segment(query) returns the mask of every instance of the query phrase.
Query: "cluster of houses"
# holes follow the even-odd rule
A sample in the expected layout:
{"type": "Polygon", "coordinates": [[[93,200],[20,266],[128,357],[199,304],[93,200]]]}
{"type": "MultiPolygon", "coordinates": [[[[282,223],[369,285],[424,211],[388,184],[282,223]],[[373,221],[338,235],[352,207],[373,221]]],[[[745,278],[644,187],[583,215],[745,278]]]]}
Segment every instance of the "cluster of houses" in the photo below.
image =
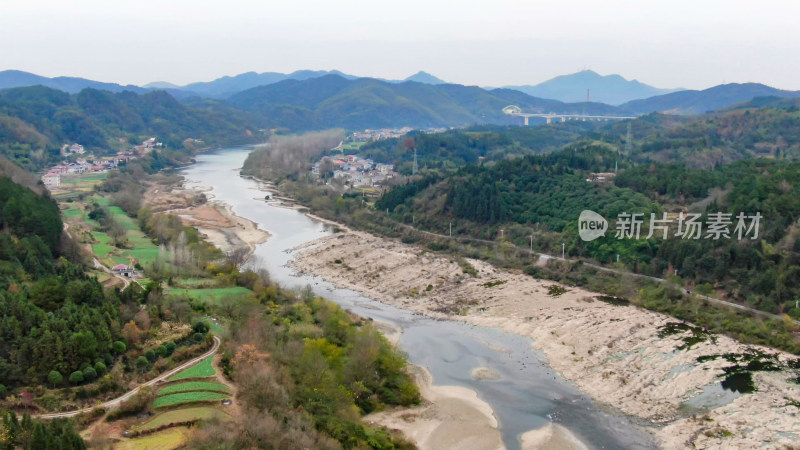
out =
{"type": "Polygon", "coordinates": [[[155,137],[152,137],[142,142],[140,145],[134,146],[134,150],[140,154],[144,154],[150,151],[155,148],[159,148],[163,147],[163,143],[157,142],[155,137]]]}
{"type": "Polygon", "coordinates": [[[370,159],[364,159],[355,155],[339,155],[335,156],[325,156],[320,160],[314,163],[311,170],[312,174],[318,177],[324,177],[331,173],[335,179],[342,179],[355,187],[370,187],[382,185],[384,181],[397,175],[392,164],[388,164],[376,163],[370,159]]]}
{"type": "MultiPolygon", "coordinates": [[[[120,152],[113,156],[96,159],[86,159],[93,157],[89,154],[86,158],[80,157],[73,162],[63,162],[48,169],[46,173],[42,176],[42,181],[47,188],[55,188],[61,186],[61,178],[66,177],[89,173],[98,173],[117,168],[119,164],[132,160],[156,148],[164,146],[161,142],[157,142],[155,136],[143,141],[141,145],[134,146],[131,150],[120,152]]],[[[73,144],[66,144],[60,149],[63,156],[78,155],[84,155],[86,152],[82,145],[75,143],[73,144]]],[[[124,138],[120,138],[121,144],[128,141],[124,138]]]]}
{"type": "Polygon", "coordinates": [[[357,131],[353,132],[352,140],[359,142],[365,142],[400,137],[412,131],[414,129],[408,127],[397,129],[375,129],[377,130],[368,129],[361,131],[357,131]]]}

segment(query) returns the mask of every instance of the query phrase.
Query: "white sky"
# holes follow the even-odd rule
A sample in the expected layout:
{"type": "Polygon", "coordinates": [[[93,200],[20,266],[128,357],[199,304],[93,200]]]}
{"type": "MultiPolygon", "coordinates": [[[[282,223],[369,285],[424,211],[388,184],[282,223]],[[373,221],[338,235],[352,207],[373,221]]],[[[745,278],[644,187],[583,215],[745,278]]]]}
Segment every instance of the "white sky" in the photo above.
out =
{"type": "Polygon", "coordinates": [[[553,0],[545,1],[401,0],[267,0],[102,0],[0,0],[0,69],[24,70],[47,76],[70,75],[111,82],[139,84],[162,80],[182,84],[250,71],[288,72],[300,69],[336,69],[356,75],[400,79],[422,69],[450,82],[487,86],[533,84],[587,67],[602,74],[615,73],[659,87],[705,88],[725,82],[759,82],[787,89],[800,90],[800,2],[793,0],[688,0],[553,0]]]}

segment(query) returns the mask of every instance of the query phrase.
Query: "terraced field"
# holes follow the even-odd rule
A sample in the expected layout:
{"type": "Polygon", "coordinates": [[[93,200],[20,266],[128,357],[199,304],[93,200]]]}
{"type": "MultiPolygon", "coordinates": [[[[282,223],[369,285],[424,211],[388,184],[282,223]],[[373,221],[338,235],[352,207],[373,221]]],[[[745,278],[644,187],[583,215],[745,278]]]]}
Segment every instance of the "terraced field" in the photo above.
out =
{"type": "Polygon", "coordinates": [[[162,407],[189,403],[221,400],[229,398],[229,394],[216,392],[200,391],[194,392],[182,392],[164,395],[157,397],[153,402],[153,408],[157,408],[162,407]]]}
{"type": "Polygon", "coordinates": [[[189,434],[189,428],[185,427],[175,427],[138,438],[128,440],[116,443],[113,447],[116,450],[169,450],[177,448],[185,444],[189,434]]]}
{"type": "Polygon", "coordinates": [[[221,383],[216,382],[198,381],[191,381],[170,385],[163,388],[157,392],[159,396],[173,393],[193,391],[212,391],[229,393],[231,391],[229,387],[221,383]]]}
{"type": "Polygon", "coordinates": [[[149,421],[133,429],[137,431],[145,431],[152,430],[175,423],[185,423],[191,421],[199,421],[217,418],[221,420],[229,420],[231,417],[227,414],[213,407],[202,406],[204,407],[193,407],[167,411],[158,415],[149,421]]]}
{"type": "Polygon", "coordinates": [[[212,356],[195,365],[184,370],[170,377],[167,381],[173,381],[192,378],[205,378],[214,376],[216,372],[212,364],[213,360],[213,356],[212,356]]]}

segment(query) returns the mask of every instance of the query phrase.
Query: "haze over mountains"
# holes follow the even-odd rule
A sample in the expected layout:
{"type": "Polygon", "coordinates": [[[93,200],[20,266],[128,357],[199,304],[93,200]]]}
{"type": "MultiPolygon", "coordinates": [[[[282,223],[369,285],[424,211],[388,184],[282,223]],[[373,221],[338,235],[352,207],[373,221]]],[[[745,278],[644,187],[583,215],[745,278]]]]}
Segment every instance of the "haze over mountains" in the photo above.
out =
{"type": "Polygon", "coordinates": [[[590,100],[613,105],[620,105],[632,100],[647,98],[682,90],[683,89],[661,89],[653,87],[635,80],[627,80],[619,75],[613,74],[604,76],[590,70],[585,70],[572,74],[559,76],[536,85],[507,86],[507,88],[518,90],[532,96],[537,97],[558,100],[564,102],[576,102],[587,101],[587,89],[590,100]]]}
{"type": "Polygon", "coordinates": [[[698,114],[722,108],[727,108],[762,97],[781,98],[795,97],[800,93],[782,90],[756,83],[720,85],[704,90],[684,90],[672,92],[625,79],[617,75],[602,76],[590,70],[554,78],[539,85],[494,89],[448,83],[428,73],[421,71],[403,80],[386,80],[353,76],[337,71],[319,71],[303,70],[285,74],[274,72],[258,73],[252,72],[181,86],[166,82],[156,82],[141,86],[126,86],[73,77],[50,78],[14,70],[0,71],[0,89],[37,85],[42,85],[74,94],[88,88],[117,93],[127,91],[139,94],[161,90],[192,106],[208,107],[209,102],[256,114],[272,126],[299,130],[329,127],[362,128],[411,126],[416,127],[437,127],[460,126],[479,123],[521,124],[521,119],[504,115],[501,108],[511,104],[517,105],[527,112],[565,114],[612,115],[636,115],[660,112],[675,114],[698,114]],[[591,102],[585,102],[587,86],[590,90],[591,102]]]}

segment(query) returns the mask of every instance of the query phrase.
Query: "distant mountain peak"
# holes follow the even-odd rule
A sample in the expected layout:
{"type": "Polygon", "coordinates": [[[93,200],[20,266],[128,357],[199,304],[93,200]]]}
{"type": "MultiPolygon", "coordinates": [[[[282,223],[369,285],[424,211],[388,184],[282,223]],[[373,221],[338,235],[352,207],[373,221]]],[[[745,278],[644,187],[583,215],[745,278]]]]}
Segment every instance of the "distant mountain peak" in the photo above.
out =
{"type": "Polygon", "coordinates": [[[420,71],[406,78],[402,81],[411,81],[426,84],[438,85],[439,84],[448,84],[445,81],[424,71],[420,71]]]}
{"type": "Polygon", "coordinates": [[[628,80],[617,74],[602,75],[592,70],[587,69],[575,73],[558,76],[533,86],[528,85],[520,86],[509,86],[508,88],[517,90],[536,97],[553,99],[565,102],[580,102],[586,100],[588,89],[591,101],[617,105],[631,101],[674,92],[681,89],[661,89],[653,87],[635,80],[628,80]]]}
{"type": "Polygon", "coordinates": [[[180,89],[180,86],[169,82],[163,81],[152,82],[147,84],[141,87],[147,89],[180,89]]]}

